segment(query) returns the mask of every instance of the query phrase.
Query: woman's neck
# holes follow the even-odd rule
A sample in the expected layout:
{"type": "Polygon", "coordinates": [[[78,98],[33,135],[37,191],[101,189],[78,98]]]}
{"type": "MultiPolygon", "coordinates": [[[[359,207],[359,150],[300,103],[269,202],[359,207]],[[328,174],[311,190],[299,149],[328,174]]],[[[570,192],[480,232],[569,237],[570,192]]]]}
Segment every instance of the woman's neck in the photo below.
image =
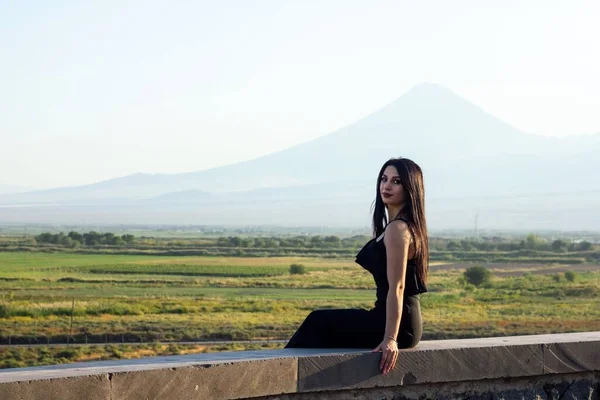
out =
{"type": "Polygon", "coordinates": [[[399,216],[400,216],[402,211],[403,211],[403,206],[387,206],[387,210],[389,219],[389,221],[393,221],[394,220],[399,216]]]}

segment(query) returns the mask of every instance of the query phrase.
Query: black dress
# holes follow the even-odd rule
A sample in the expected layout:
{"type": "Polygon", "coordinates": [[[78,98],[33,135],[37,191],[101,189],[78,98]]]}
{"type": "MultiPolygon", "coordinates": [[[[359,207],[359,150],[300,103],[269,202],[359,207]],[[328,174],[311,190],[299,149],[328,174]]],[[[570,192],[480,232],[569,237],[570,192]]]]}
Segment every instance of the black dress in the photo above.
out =
{"type": "MultiPolygon", "coordinates": [[[[359,252],[356,257],[356,262],[372,274],[377,288],[377,297],[374,308],[370,310],[360,309],[332,309],[318,310],[311,312],[287,344],[285,348],[374,348],[380,344],[384,338],[386,319],[386,299],[389,288],[387,277],[386,250],[382,237],[369,241],[359,252]]],[[[427,291],[426,285],[417,276],[414,260],[409,260],[407,264],[402,314],[397,340],[399,348],[407,348],[414,347],[420,340],[422,333],[422,325],[419,295],[427,291]]]]}

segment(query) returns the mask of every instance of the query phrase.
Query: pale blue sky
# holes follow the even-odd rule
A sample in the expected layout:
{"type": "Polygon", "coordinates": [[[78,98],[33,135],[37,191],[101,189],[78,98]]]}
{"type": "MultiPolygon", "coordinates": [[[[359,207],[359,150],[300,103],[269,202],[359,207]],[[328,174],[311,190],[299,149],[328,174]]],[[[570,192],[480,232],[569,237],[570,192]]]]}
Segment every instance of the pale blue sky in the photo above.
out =
{"type": "Polygon", "coordinates": [[[84,184],[138,172],[165,173],[194,171],[253,158],[321,136],[353,122],[391,102],[420,82],[433,82],[443,85],[511,124],[528,132],[551,135],[600,133],[600,54],[597,50],[600,33],[600,2],[594,1],[284,1],[250,1],[12,1],[0,0],[0,122],[0,184],[23,185],[39,188],[84,184]]]}

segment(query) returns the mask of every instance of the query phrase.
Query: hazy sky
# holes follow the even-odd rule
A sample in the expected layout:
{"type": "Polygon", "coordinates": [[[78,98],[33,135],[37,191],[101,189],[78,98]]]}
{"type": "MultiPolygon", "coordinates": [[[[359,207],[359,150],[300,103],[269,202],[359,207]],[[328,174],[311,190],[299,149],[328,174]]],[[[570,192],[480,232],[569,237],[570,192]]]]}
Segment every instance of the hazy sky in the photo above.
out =
{"type": "Polygon", "coordinates": [[[0,184],[24,185],[39,188],[84,184],[138,172],[165,173],[193,171],[253,158],[321,136],[353,122],[391,102],[419,83],[434,82],[445,86],[511,124],[527,132],[554,135],[600,133],[600,53],[597,49],[600,36],[600,1],[445,1],[282,1],[58,1],[0,1],[0,184]]]}

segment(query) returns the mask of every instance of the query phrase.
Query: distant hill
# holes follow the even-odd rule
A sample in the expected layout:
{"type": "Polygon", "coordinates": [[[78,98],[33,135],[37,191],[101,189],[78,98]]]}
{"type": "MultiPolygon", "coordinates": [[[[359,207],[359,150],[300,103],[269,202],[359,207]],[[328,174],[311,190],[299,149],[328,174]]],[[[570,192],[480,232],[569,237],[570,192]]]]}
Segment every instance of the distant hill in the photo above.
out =
{"type": "Polygon", "coordinates": [[[479,214],[480,226],[504,228],[527,227],[534,229],[600,229],[600,179],[600,134],[558,138],[529,134],[507,124],[440,85],[424,84],[414,88],[394,102],[355,123],[323,137],[253,160],[208,170],[181,174],[137,174],[88,185],[11,195],[0,196],[0,205],[30,205],[22,208],[0,208],[0,221],[61,222],[86,220],[107,223],[153,223],[245,223],[313,225],[368,225],[369,207],[374,197],[376,175],[381,164],[389,157],[402,156],[418,161],[425,173],[430,225],[442,228],[461,228],[472,226],[474,215],[479,214]]]}

